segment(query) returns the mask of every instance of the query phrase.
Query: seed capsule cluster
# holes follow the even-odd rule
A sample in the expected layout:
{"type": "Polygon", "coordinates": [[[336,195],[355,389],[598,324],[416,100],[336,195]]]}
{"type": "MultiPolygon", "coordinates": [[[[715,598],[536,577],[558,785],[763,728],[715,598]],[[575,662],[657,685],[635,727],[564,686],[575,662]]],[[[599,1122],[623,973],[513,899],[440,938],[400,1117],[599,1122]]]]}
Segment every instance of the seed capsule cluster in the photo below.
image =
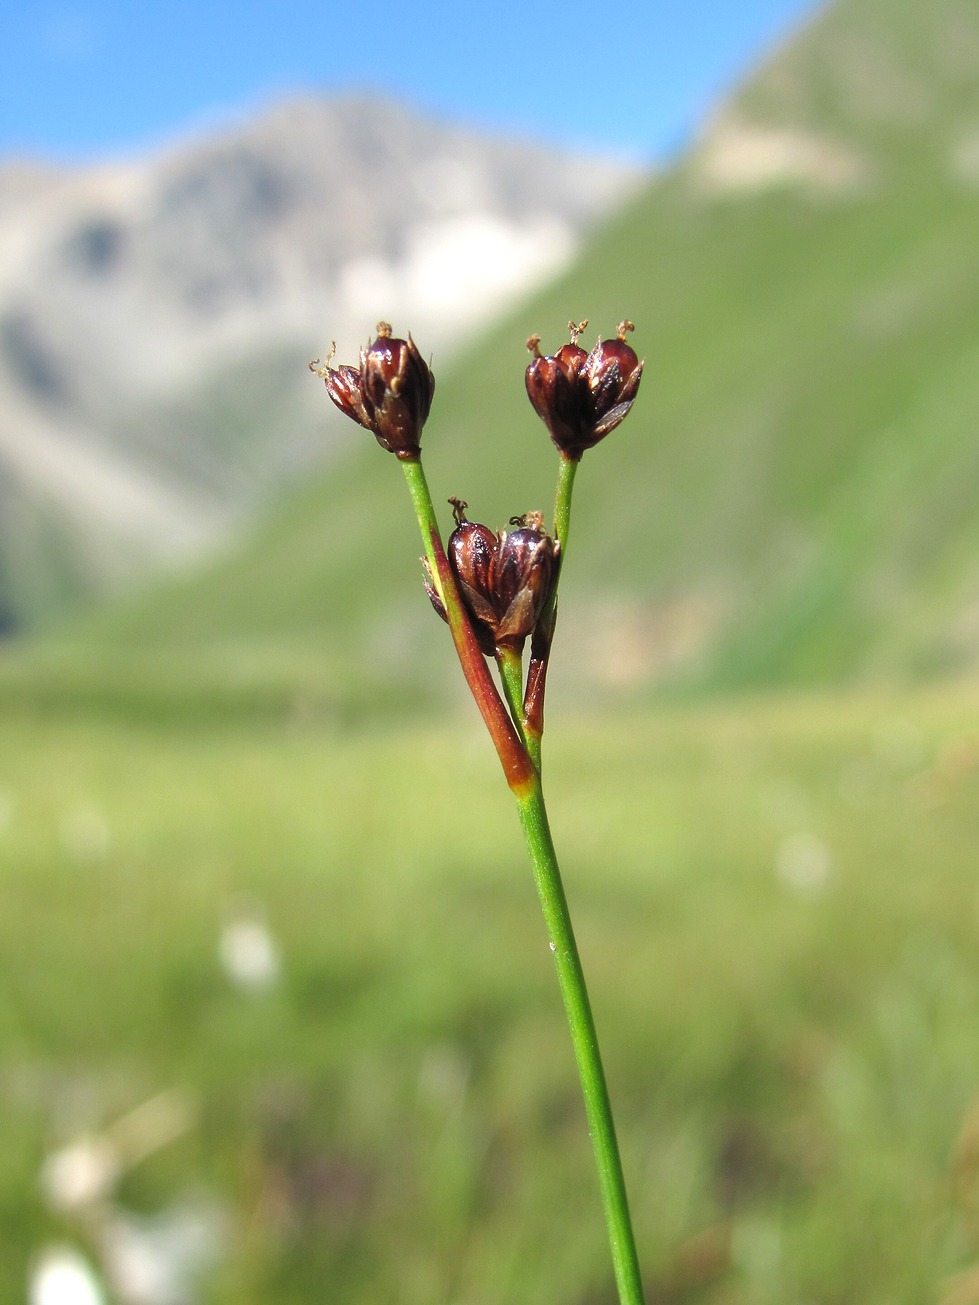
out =
{"type": "Polygon", "coordinates": [[[377,327],[377,338],[368,347],[361,350],[359,366],[343,365],[331,368],[332,352],[325,365],[311,363],[309,368],[324,379],[330,397],[339,409],[373,433],[382,447],[403,459],[417,456],[420,451],[421,432],[430,411],[435,388],[434,376],[410,336],[407,341],[392,337],[390,325],[382,321],[377,327]]]}
{"type": "Polygon", "coordinates": [[[499,647],[509,647],[521,652],[527,638],[532,632],[549,597],[556,577],[560,546],[544,529],[541,515],[533,512],[512,520],[510,525],[515,528],[494,533],[488,526],[466,520],[464,501],[454,500],[457,525],[449,539],[446,552],[463,600],[469,612],[481,647],[490,656],[499,647]]]}
{"type": "MultiPolygon", "coordinates": [[[[499,660],[521,654],[528,637],[533,637],[522,727],[542,728],[543,688],[555,619],[555,597],[561,558],[561,542],[546,531],[539,511],[512,518],[507,528],[495,533],[489,526],[467,519],[465,501],[451,498],[456,523],[444,551],[451,577],[479,648],[499,660]]],[[[564,464],[574,464],[627,417],[638,390],[644,366],[625,338],[634,324],[622,321],[614,338],[601,340],[588,352],[577,343],[588,323],[569,323],[570,339],[552,355],[542,355],[537,334],[527,341],[533,357],[526,370],[525,385],[533,408],[545,424],[564,464]]],[[[324,380],[331,400],[346,415],[373,433],[381,446],[420,473],[421,435],[433,402],[435,379],[413,340],[393,337],[391,327],[382,321],[373,342],[361,350],[359,365],[332,366],[332,350],[325,364],[311,363],[310,368],[324,380]]],[[[432,573],[437,555],[430,552],[426,564],[428,593],[437,612],[447,621],[445,585],[432,573]]]]}
{"type": "Polygon", "coordinates": [[[643,365],[624,337],[635,328],[628,320],[619,324],[617,338],[598,342],[589,353],[578,345],[578,338],[588,324],[586,320],[579,325],[569,323],[572,339],[551,356],[542,356],[539,351],[540,337],[535,335],[528,340],[528,348],[535,355],[526,372],[526,388],[532,405],[547,427],[552,440],[564,458],[575,461],[621,423],[630,410],[640,383],[643,365]]]}

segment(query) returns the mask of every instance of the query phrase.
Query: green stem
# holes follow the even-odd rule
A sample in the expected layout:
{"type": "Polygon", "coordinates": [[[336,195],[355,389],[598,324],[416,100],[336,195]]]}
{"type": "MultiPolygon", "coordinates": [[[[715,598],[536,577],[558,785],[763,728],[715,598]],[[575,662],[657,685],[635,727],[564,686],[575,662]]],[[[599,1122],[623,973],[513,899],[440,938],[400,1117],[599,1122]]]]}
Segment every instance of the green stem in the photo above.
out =
{"type": "Polygon", "coordinates": [[[445,599],[432,538],[433,530],[438,533],[437,518],[420,457],[399,459],[403,470],[421,533],[426,557],[430,570],[433,584],[444,604],[445,599]]]}
{"type": "Polygon", "coordinates": [[[644,1297],[626,1191],[610,1102],[593,1017],[547,817],[539,778],[527,794],[517,798],[521,822],[531,859],[570,1030],[598,1172],[620,1305],[644,1305],[644,1297]]]}
{"type": "Polygon", "coordinates": [[[575,477],[580,460],[571,460],[561,455],[558,476],[554,516],[554,536],[561,545],[562,557],[566,553],[569,530],[572,494],[575,477]]]}
{"type": "Polygon", "coordinates": [[[559,463],[554,518],[554,536],[560,545],[557,579],[532,637],[530,659],[523,709],[523,734],[527,748],[538,774],[542,772],[542,736],[544,724],[544,701],[548,665],[557,614],[558,587],[564,564],[570,525],[572,493],[578,462],[561,456],[559,463]]]}
{"type": "Polygon", "coordinates": [[[513,647],[498,645],[496,651],[496,658],[505,697],[515,724],[526,742],[523,712],[523,671],[522,656],[513,647]]]}
{"type": "MultiPolygon", "coordinates": [[[[569,1024],[598,1171],[620,1305],[645,1305],[620,1158],[594,1021],[549,827],[539,775],[539,734],[525,745],[521,701],[522,659],[512,650],[502,649],[499,661],[504,690],[513,715],[513,721],[496,690],[459,596],[442,546],[432,501],[419,458],[401,459],[434,584],[443,602],[462,667],[498,752],[516,801],[531,860],[569,1024]]],[[[577,464],[562,460],[555,517],[555,532],[563,546],[567,538],[571,491],[577,464]]]]}

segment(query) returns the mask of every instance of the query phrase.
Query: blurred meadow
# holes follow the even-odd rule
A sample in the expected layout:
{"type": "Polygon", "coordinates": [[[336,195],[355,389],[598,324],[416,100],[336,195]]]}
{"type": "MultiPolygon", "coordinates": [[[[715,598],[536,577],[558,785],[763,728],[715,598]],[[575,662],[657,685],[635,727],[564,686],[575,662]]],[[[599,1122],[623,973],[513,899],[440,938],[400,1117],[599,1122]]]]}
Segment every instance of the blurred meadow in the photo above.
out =
{"type": "MultiPolygon", "coordinates": [[[[684,155],[597,224],[566,270],[433,365],[439,384],[423,447],[435,501],[464,494],[474,518],[494,525],[551,501],[555,455],[523,392],[524,340],[536,330],[554,352],[570,318],[591,317],[586,343],[629,315],[648,370],[630,419],[582,460],[565,569],[544,749],[548,802],[606,1060],[650,1305],[979,1305],[979,520],[973,506],[979,450],[979,142],[974,0],[838,0],[756,72],[684,155]]],[[[207,557],[117,593],[79,594],[57,569],[74,548],[0,490],[0,554],[0,611],[18,616],[0,660],[0,1300],[38,1305],[614,1305],[608,1252],[570,1044],[519,826],[498,765],[419,580],[419,541],[397,465],[364,433],[298,474],[207,557]]],[[[272,402],[256,393],[266,372],[246,354],[193,394],[192,420],[161,408],[158,434],[256,448],[272,402]]],[[[264,360],[281,385],[320,386],[303,369],[321,342],[264,360]]]]}
{"type": "MultiPolygon", "coordinates": [[[[71,1243],[102,1264],[124,1300],[611,1302],[592,1160],[548,950],[509,797],[472,719],[367,732],[263,717],[137,721],[90,709],[72,716],[5,710],[2,771],[3,1145],[0,1293],[19,1300],[33,1247],[71,1243]]],[[[979,783],[979,690],[902,695],[784,696],[553,723],[548,778],[551,807],[604,1044],[651,1302],[968,1301],[974,1288],[950,1285],[979,1252],[979,900],[975,869],[979,783]]]]}

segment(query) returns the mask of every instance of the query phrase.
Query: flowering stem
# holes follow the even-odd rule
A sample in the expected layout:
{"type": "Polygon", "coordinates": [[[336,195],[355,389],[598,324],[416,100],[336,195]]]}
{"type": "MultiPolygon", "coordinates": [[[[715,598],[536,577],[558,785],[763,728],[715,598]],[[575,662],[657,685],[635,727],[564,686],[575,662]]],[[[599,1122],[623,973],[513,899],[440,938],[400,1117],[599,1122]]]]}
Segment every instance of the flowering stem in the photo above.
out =
{"type": "MultiPolygon", "coordinates": [[[[462,669],[496,747],[516,802],[532,865],[571,1035],[596,1161],[620,1305],[645,1305],[622,1168],[594,1021],[550,830],[539,775],[540,733],[527,728],[521,704],[522,659],[514,649],[498,648],[498,665],[513,719],[496,689],[459,594],[444,551],[427,483],[418,457],[401,459],[435,586],[443,602],[462,669]]],[[[571,490],[576,464],[567,463],[559,480],[557,520],[566,539],[571,490]]]]}
{"type": "Polygon", "coordinates": [[[515,724],[526,741],[523,712],[523,671],[521,654],[512,647],[498,644],[496,651],[496,658],[505,697],[515,724]]]}
{"type": "Polygon", "coordinates": [[[572,494],[575,477],[580,459],[571,459],[561,455],[559,462],[559,467],[554,516],[554,536],[561,546],[562,555],[566,552],[569,529],[572,494]]]}
{"type": "Polygon", "coordinates": [[[570,525],[571,502],[574,482],[579,461],[561,455],[559,467],[554,516],[554,537],[560,545],[558,575],[547,603],[542,612],[533,635],[523,710],[524,738],[537,772],[541,773],[541,738],[543,731],[543,713],[547,671],[557,612],[557,595],[560,572],[563,568],[570,525]]]}
{"type": "Polygon", "coordinates": [[[403,470],[421,533],[426,558],[431,574],[432,582],[444,604],[445,598],[434,549],[432,533],[438,534],[437,520],[426,477],[419,457],[399,459],[403,470]]]}
{"type": "Polygon", "coordinates": [[[434,585],[443,604],[459,660],[468,685],[496,748],[510,788],[518,798],[529,789],[536,772],[522,739],[497,690],[461,600],[444,551],[430,494],[420,459],[416,456],[400,459],[418,522],[434,585]]]}
{"type": "Polygon", "coordinates": [[[517,797],[520,819],[530,855],[571,1035],[597,1167],[620,1305],[643,1305],[644,1296],[612,1111],[590,1003],[550,830],[539,776],[527,794],[517,797]]]}

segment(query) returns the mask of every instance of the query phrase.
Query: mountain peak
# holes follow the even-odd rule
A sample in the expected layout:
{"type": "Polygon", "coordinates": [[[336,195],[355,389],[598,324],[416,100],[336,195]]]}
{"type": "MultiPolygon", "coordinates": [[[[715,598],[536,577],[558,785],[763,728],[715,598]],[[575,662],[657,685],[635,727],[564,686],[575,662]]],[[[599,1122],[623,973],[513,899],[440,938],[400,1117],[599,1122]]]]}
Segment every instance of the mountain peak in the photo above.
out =
{"type": "Polygon", "coordinates": [[[821,11],[793,38],[767,59],[736,97],[740,109],[754,119],[790,127],[872,140],[945,126],[963,111],[975,112],[979,106],[976,70],[979,65],[979,7],[971,0],[836,0],[821,11]]]}
{"type": "Polygon", "coordinates": [[[311,391],[302,363],[334,337],[343,351],[357,348],[370,324],[383,317],[407,322],[443,353],[512,299],[569,261],[585,228],[619,202],[639,175],[622,164],[468,131],[376,96],[299,96],[205,134],[198,132],[146,156],[65,169],[17,159],[0,164],[0,460],[8,525],[0,524],[0,553],[16,550],[17,605],[25,611],[65,586],[49,574],[68,558],[86,588],[218,538],[236,514],[264,500],[282,480],[323,455],[330,419],[311,391]],[[13,500],[29,504],[29,527],[17,526],[13,500]],[[50,535],[62,540],[51,559],[50,535]]]}

